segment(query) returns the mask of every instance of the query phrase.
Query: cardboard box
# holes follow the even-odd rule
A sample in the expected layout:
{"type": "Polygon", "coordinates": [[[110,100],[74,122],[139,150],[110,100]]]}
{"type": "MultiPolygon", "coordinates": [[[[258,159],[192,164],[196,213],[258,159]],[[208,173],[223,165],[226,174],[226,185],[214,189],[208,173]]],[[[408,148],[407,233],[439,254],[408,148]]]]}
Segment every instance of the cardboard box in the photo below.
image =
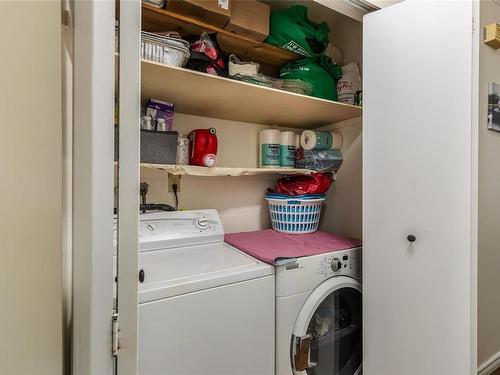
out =
{"type": "Polygon", "coordinates": [[[220,28],[224,28],[230,18],[231,12],[231,4],[232,0],[168,0],[165,8],[169,11],[199,20],[206,23],[220,28]]]}
{"type": "Polygon", "coordinates": [[[500,48],[500,25],[495,23],[494,24],[490,24],[485,26],[484,31],[484,43],[493,48],[496,49],[500,48]]]}
{"type": "Polygon", "coordinates": [[[239,35],[246,36],[259,41],[263,41],[269,34],[270,12],[270,6],[255,0],[231,0],[231,16],[229,22],[226,26],[225,29],[239,35]]]}

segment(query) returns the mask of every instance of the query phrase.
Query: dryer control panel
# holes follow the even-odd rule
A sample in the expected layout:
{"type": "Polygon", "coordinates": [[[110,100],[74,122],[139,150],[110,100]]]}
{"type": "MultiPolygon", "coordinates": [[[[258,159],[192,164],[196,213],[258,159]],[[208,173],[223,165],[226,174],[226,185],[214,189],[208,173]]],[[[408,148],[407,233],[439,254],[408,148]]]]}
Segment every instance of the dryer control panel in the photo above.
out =
{"type": "Polygon", "coordinates": [[[311,291],[327,279],[338,276],[347,276],[361,282],[361,264],[362,260],[361,253],[362,249],[360,247],[346,250],[337,251],[298,258],[294,262],[284,265],[276,266],[276,296],[288,296],[311,291]]]}
{"type": "Polygon", "coordinates": [[[321,258],[317,265],[317,269],[316,270],[317,274],[323,277],[329,277],[337,275],[343,275],[358,278],[360,274],[360,266],[361,260],[358,255],[360,253],[353,251],[338,251],[340,252],[331,253],[321,258]]]}

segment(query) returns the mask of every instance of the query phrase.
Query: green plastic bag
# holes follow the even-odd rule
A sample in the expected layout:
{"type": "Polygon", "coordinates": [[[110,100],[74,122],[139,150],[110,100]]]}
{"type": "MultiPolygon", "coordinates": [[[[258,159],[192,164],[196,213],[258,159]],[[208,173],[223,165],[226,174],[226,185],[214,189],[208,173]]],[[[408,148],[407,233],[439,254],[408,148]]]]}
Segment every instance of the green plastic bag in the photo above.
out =
{"type": "Polygon", "coordinates": [[[336,84],[342,75],[341,67],[333,63],[330,57],[321,54],[321,56],[309,57],[287,63],[280,70],[280,77],[283,79],[298,79],[309,83],[314,87],[311,96],[336,101],[338,100],[336,84]]]}
{"type": "Polygon", "coordinates": [[[318,55],[325,51],[329,43],[328,36],[330,30],[328,25],[325,21],[320,24],[315,23],[308,19],[307,14],[307,8],[301,5],[294,5],[292,7],[272,13],[270,20],[270,32],[266,42],[308,57],[318,55]]]}

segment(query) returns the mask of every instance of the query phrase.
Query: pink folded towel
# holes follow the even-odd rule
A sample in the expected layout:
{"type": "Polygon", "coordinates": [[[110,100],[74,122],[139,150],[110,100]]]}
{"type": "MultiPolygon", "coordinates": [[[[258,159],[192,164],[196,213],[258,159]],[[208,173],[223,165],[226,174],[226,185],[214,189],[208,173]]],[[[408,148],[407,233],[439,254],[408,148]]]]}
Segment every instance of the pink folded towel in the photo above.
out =
{"type": "Polygon", "coordinates": [[[278,261],[290,258],[295,258],[348,249],[361,246],[361,240],[319,231],[311,234],[292,235],[278,232],[271,229],[266,230],[250,232],[230,233],[225,235],[225,242],[258,259],[274,265],[278,261]]]}

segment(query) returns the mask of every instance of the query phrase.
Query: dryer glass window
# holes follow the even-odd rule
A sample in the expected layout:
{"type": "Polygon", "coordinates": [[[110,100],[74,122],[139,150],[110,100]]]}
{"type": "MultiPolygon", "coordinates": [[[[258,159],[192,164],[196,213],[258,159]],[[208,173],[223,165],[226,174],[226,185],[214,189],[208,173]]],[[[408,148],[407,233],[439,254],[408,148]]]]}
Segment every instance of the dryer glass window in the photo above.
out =
{"type": "Polygon", "coordinates": [[[311,318],[307,331],[311,338],[310,351],[310,362],[315,365],[305,371],[309,375],[353,375],[358,374],[362,361],[362,321],[361,317],[362,305],[362,297],[360,292],[353,288],[341,288],[333,292],[324,299],[311,318]]]}

